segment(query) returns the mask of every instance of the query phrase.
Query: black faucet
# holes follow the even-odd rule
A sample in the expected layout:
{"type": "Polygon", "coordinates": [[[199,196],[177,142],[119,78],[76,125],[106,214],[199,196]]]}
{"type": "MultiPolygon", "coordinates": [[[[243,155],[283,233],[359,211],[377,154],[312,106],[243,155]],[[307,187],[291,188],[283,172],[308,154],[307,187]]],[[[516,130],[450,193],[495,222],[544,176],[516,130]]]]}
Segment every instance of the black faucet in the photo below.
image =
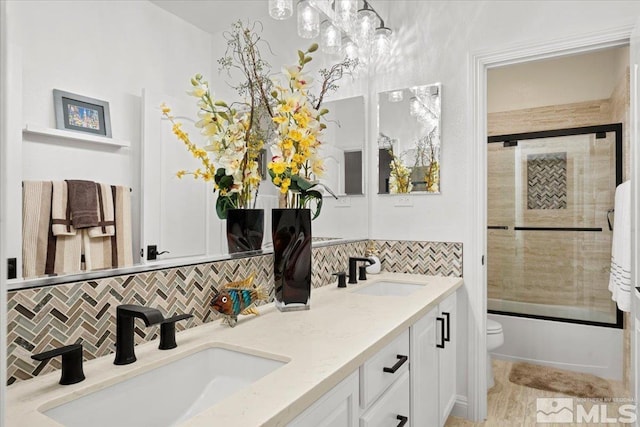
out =
{"type": "Polygon", "coordinates": [[[185,320],[194,317],[192,314],[180,314],[182,315],[177,315],[170,318],[166,319],[161,322],[161,328],[159,348],[161,350],[169,350],[177,347],[176,338],[176,332],[175,325],[177,321],[185,320]]]}
{"type": "Polygon", "coordinates": [[[136,357],[134,351],[134,318],[137,317],[142,319],[147,327],[148,326],[161,323],[164,319],[163,315],[159,310],[148,307],[133,305],[121,305],[117,307],[116,322],[116,354],[114,364],[119,365],[124,365],[132,363],[136,361],[136,357]]]}
{"type": "Polygon", "coordinates": [[[356,284],[357,282],[356,276],[357,272],[356,270],[357,262],[361,261],[369,263],[367,264],[369,265],[374,264],[374,261],[368,258],[362,257],[349,257],[349,279],[348,283],[351,284],[356,284]]]}
{"type": "Polygon", "coordinates": [[[86,378],[83,372],[83,348],[81,344],[74,344],[33,355],[32,354],[31,358],[38,361],[46,361],[54,357],[61,355],[62,357],[62,365],[61,378],[58,384],[65,385],[71,385],[82,381],[86,378]]]}

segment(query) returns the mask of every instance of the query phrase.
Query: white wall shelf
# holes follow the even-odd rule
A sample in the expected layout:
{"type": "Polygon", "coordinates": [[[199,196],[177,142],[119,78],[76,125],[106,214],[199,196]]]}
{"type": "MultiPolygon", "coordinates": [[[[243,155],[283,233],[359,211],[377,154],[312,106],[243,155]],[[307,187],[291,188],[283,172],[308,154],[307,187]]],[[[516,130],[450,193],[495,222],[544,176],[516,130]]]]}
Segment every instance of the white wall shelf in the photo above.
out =
{"type": "Polygon", "coordinates": [[[93,143],[116,147],[130,147],[130,142],[126,140],[119,140],[98,135],[51,128],[46,128],[31,124],[27,124],[23,129],[23,134],[28,134],[45,136],[68,140],[93,143]]]}

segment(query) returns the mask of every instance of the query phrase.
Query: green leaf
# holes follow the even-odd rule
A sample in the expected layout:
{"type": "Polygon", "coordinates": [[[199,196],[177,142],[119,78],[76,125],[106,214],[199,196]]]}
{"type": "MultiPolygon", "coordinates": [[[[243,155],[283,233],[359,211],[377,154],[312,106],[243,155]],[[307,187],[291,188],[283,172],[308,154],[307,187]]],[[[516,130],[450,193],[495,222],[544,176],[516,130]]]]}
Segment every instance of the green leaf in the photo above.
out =
{"type": "Polygon", "coordinates": [[[298,175],[292,175],[291,178],[292,184],[296,184],[298,188],[302,191],[306,191],[312,188],[315,184],[312,183],[302,177],[298,175]]]}
{"type": "Polygon", "coordinates": [[[330,194],[336,199],[338,199],[338,197],[329,187],[322,183],[317,183],[312,187],[321,187],[330,194]]]}
{"type": "Polygon", "coordinates": [[[226,104],[227,103],[221,100],[219,100],[215,102],[214,105],[226,108],[228,108],[228,105],[226,104]]]}
{"type": "Polygon", "coordinates": [[[318,49],[318,45],[317,43],[313,43],[308,49],[309,54],[310,53],[314,52],[318,49]]]}
{"type": "Polygon", "coordinates": [[[298,50],[298,54],[300,63],[304,63],[305,57],[305,53],[300,50],[298,50]]]}
{"type": "Polygon", "coordinates": [[[310,57],[305,57],[303,63],[304,64],[306,64],[312,61],[313,58],[309,56],[310,57]]]}
{"type": "Polygon", "coordinates": [[[219,188],[224,189],[230,189],[232,186],[234,182],[233,176],[227,175],[226,175],[222,177],[218,183],[219,188]]]}
{"type": "Polygon", "coordinates": [[[304,202],[305,206],[309,202],[313,201],[316,203],[316,207],[315,212],[313,212],[312,220],[316,219],[320,214],[323,202],[323,197],[320,192],[315,190],[311,190],[304,193],[303,197],[305,201],[304,202]]]}
{"type": "Polygon", "coordinates": [[[217,216],[221,219],[226,219],[228,210],[234,208],[235,204],[234,203],[234,197],[237,197],[237,193],[232,196],[218,196],[216,203],[216,210],[217,216]]]}

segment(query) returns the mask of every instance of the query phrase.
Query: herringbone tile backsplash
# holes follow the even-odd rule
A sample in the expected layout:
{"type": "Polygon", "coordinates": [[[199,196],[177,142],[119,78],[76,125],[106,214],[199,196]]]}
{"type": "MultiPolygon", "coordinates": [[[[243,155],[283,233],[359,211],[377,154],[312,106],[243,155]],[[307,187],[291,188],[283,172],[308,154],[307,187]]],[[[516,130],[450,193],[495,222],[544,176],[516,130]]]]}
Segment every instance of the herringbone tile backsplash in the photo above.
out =
{"type": "MultiPolygon", "coordinates": [[[[256,274],[256,283],[262,283],[269,288],[270,302],[273,298],[273,258],[271,254],[249,258],[235,259],[83,282],[9,292],[8,296],[7,377],[10,384],[61,368],[59,357],[46,363],[36,362],[29,357],[33,354],[71,343],[82,342],[86,361],[113,353],[115,344],[115,306],[122,304],[137,304],[159,308],[167,316],[180,313],[192,313],[194,318],[177,324],[177,329],[182,330],[215,320],[218,316],[207,308],[214,289],[231,281],[243,278],[252,272],[256,274]]],[[[377,241],[383,269],[387,271],[462,276],[462,243],[377,241]]],[[[313,248],[313,269],[312,284],[314,288],[335,282],[332,273],[346,270],[348,257],[364,255],[367,241],[313,248]]],[[[160,329],[156,326],[143,329],[136,328],[135,339],[137,344],[155,339],[160,329]]]]}

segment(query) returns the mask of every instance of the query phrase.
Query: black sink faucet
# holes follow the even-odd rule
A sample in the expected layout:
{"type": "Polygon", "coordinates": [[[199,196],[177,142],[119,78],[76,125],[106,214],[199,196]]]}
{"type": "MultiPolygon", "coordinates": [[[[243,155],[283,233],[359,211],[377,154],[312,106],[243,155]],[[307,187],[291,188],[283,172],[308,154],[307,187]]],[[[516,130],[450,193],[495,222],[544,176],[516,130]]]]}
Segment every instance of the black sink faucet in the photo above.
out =
{"type": "Polygon", "coordinates": [[[357,262],[361,261],[366,262],[370,265],[374,263],[374,261],[368,258],[362,257],[349,257],[349,279],[348,284],[357,284],[356,274],[357,276],[357,262]]]}
{"type": "Polygon", "coordinates": [[[133,305],[121,305],[117,307],[116,320],[116,354],[114,364],[119,365],[124,365],[132,363],[136,361],[136,357],[134,351],[134,318],[141,318],[147,326],[161,323],[164,319],[163,315],[159,310],[148,307],[133,305]]]}

